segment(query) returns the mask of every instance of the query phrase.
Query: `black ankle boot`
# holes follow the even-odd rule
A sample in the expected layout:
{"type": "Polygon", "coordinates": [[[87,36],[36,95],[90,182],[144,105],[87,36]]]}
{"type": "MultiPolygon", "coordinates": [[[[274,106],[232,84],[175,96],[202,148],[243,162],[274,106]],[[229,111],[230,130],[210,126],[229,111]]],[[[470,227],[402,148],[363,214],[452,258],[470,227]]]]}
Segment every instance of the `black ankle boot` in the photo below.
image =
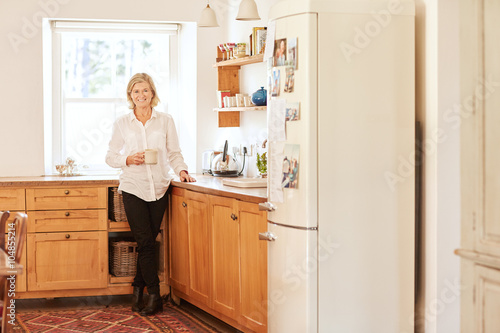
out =
{"type": "Polygon", "coordinates": [[[163,310],[163,306],[161,296],[158,294],[151,294],[148,299],[147,304],[144,309],[140,312],[140,315],[147,316],[153,315],[158,312],[160,312],[163,310]]]}
{"type": "Polygon", "coordinates": [[[143,292],[144,288],[134,286],[133,291],[132,310],[132,311],[136,312],[140,312],[144,307],[143,296],[143,292]]]}

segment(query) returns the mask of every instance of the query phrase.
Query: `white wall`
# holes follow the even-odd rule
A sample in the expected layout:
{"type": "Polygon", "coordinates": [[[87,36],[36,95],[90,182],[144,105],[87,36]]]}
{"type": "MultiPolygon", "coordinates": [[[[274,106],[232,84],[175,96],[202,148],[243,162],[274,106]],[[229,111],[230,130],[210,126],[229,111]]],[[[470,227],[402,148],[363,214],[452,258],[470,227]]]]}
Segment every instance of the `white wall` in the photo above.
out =
{"type": "Polygon", "coordinates": [[[423,200],[423,241],[424,251],[421,263],[423,267],[422,278],[422,292],[418,299],[417,332],[460,332],[460,301],[458,284],[460,276],[459,259],[453,252],[460,245],[460,224],[459,129],[455,128],[444,116],[449,109],[460,104],[459,85],[458,3],[452,0],[417,0],[416,40],[417,44],[417,67],[416,98],[417,120],[422,121],[425,146],[423,175],[424,179],[423,200]]]}
{"type": "MultiPolygon", "coordinates": [[[[201,94],[205,94],[204,98],[212,101],[207,109],[199,108],[198,121],[198,156],[205,150],[222,148],[227,138],[230,147],[243,145],[248,146],[252,144],[261,143],[267,138],[267,117],[266,112],[240,112],[240,128],[218,128],[216,115],[212,110],[216,103],[216,69],[210,67],[216,59],[216,45],[226,42],[243,42],[248,43],[248,38],[252,31],[252,27],[267,26],[269,8],[280,0],[256,0],[261,21],[239,21],[235,20],[238,10],[240,0],[229,0],[224,4],[222,0],[218,1],[210,1],[211,6],[216,12],[221,28],[205,28],[209,29],[222,29],[226,32],[204,52],[200,52],[199,58],[207,53],[211,56],[206,62],[212,70],[212,76],[204,78],[204,82],[214,88],[204,90],[201,94]]],[[[245,66],[240,69],[240,92],[251,94],[262,86],[267,87],[266,62],[245,66]]],[[[255,154],[248,160],[245,172],[247,176],[256,176],[255,154]]],[[[201,171],[201,161],[198,161],[197,169],[201,171]]]]}
{"type": "MultiPolygon", "coordinates": [[[[16,1],[8,0],[0,2],[0,35],[5,37],[0,40],[1,57],[0,72],[4,78],[0,83],[0,90],[4,99],[1,113],[4,126],[0,132],[0,162],[0,176],[23,176],[40,175],[44,174],[43,159],[43,102],[42,79],[42,39],[41,28],[35,24],[41,21],[41,17],[132,20],[173,21],[196,22],[205,4],[197,0],[176,1],[156,0],[148,0],[140,2],[127,0],[110,0],[106,1],[90,0],[36,0],[16,1]],[[9,40],[14,34],[22,38],[22,43],[13,45],[9,40]]],[[[191,46],[192,52],[198,52],[197,63],[191,64],[197,68],[198,82],[192,90],[191,98],[195,101],[198,112],[211,109],[215,101],[206,96],[216,95],[215,74],[211,66],[215,51],[214,47],[221,38],[224,28],[211,30],[198,29],[198,37],[191,46]],[[211,78],[207,85],[205,78],[211,78]]],[[[181,117],[181,121],[196,122],[196,115],[192,114],[187,117],[181,117]]],[[[193,158],[189,158],[193,166],[198,153],[193,152],[193,158]]],[[[176,125],[181,132],[184,123],[176,125]]],[[[206,125],[213,126],[213,122],[206,125]]]]}
{"type": "MultiPolygon", "coordinates": [[[[169,0],[124,1],[114,0],[103,1],[93,0],[32,0],[20,1],[7,0],[0,2],[0,35],[7,37],[15,34],[22,39],[22,43],[13,46],[8,38],[1,38],[2,60],[0,67],[0,72],[5,79],[0,82],[0,88],[5,98],[1,113],[5,126],[0,133],[0,176],[35,176],[44,174],[43,157],[43,102],[42,79],[42,39],[41,28],[36,25],[44,17],[99,19],[171,21],[196,22],[206,3],[198,0],[175,1],[169,0]]],[[[217,128],[217,116],[212,110],[216,103],[217,78],[216,71],[212,66],[216,57],[216,45],[223,42],[246,42],[253,26],[267,26],[267,14],[271,5],[278,1],[256,0],[262,21],[235,21],[240,0],[213,0],[210,5],[216,11],[220,28],[197,28],[197,41],[191,46],[191,52],[197,52],[196,62],[191,65],[197,69],[197,84],[187,96],[183,96],[185,103],[196,106],[196,114],[188,113],[180,117],[180,123],[176,124],[181,136],[185,137],[189,147],[182,147],[191,169],[201,170],[200,154],[203,150],[217,148],[223,145],[225,139],[229,140],[230,146],[248,145],[263,141],[266,136],[266,113],[241,113],[241,128],[217,128]]],[[[265,83],[265,64],[257,64],[242,69],[241,91],[251,94],[265,83]],[[252,71],[251,77],[244,73],[252,71]]]]}

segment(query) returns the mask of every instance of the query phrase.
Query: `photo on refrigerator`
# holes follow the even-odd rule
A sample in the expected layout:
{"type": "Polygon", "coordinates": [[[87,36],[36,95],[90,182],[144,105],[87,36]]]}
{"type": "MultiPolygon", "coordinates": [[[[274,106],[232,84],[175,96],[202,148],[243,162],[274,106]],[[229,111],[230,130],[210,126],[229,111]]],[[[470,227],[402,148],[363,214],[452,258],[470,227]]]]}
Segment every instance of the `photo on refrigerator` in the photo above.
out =
{"type": "Polygon", "coordinates": [[[300,119],[300,104],[299,102],[296,102],[292,103],[287,103],[286,106],[286,121],[296,121],[300,119]]]}
{"type": "Polygon", "coordinates": [[[286,64],[293,67],[295,69],[297,69],[297,38],[295,37],[296,38],[291,38],[287,39],[287,57],[286,64]]]}
{"type": "Polygon", "coordinates": [[[284,149],[283,167],[282,170],[283,174],[282,183],[282,188],[291,188],[298,189],[298,181],[299,159],[300,145],[296,144],[285,144],[284,149]]]}
{"type": "Polygon", "coordinates": [[[282,38],[284,39],[279,39],[275,41],[275,47],[274,62],[274,66],[283,66],[285,65],[286,57],[286,45],[287,41],[286,38],[282,38]]]}

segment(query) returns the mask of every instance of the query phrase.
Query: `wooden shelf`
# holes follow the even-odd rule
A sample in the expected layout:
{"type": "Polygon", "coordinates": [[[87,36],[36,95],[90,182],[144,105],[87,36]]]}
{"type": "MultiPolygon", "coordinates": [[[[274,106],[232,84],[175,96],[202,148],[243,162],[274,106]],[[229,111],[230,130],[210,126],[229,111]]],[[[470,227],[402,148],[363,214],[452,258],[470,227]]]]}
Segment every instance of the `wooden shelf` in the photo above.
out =
{"type": "Polygon", "coordinates": [[[128,222],[122,222],[124,221],[118,222],[108,220],[108,231],[111,232],[123,232],[130,231],[130,228],[128,222]]]}
{"type": "Polygon", "coordinates": [[[267,106],[255,106],[253,107],[238,107],[218,108],[214,108],[213,111],[217,112],[221,112],[240,111],[265,111],[267,110],[267,106]]]}
{"type": "Polygon", "coordinates": [[[239,66],[251,64],[256,63],[263,62],[263,54],[259,54],[259,55],[250,56],[228,60],[221,61],[217,62],[213,65],[214,68],[218,67],[229,66],[239,66]]]}

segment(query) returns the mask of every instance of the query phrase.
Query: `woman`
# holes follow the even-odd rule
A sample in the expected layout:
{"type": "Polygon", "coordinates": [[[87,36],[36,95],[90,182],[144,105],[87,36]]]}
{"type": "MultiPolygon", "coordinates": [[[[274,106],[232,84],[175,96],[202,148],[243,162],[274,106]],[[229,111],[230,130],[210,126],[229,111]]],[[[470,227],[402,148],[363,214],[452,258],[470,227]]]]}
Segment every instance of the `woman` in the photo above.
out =
{"type": "Polygon", "coordinates": [[[166,193],[172,177],[168,173],[171,167],[179,177],[181,181],[194,182],[194,178],[189,175],[179,145],[174,123],[171,116],[154,110],[159,101],[154,83],[151,77],[144,73],[134,74],[127,85],[127,99],[132,112],[117,119],[113,127],[113,131],[106,157],[106,163],[112,167],[121,168],[119,191],[123,196],[123,201],[126,214],[132,233],[138,245],[138,252],[137,271],[133,284],[133,301],[132,310],[143,315],[152,315],[163,310],[155,257],[155,240],[159,232],[163,216],[167,207],[167,197],[166,193]],[[145,149],[157,149],[157,164],[145,164],[145,149]],[[143,303],[143,291],[146,286],[149,296],[146,306],[143,303]]]}

